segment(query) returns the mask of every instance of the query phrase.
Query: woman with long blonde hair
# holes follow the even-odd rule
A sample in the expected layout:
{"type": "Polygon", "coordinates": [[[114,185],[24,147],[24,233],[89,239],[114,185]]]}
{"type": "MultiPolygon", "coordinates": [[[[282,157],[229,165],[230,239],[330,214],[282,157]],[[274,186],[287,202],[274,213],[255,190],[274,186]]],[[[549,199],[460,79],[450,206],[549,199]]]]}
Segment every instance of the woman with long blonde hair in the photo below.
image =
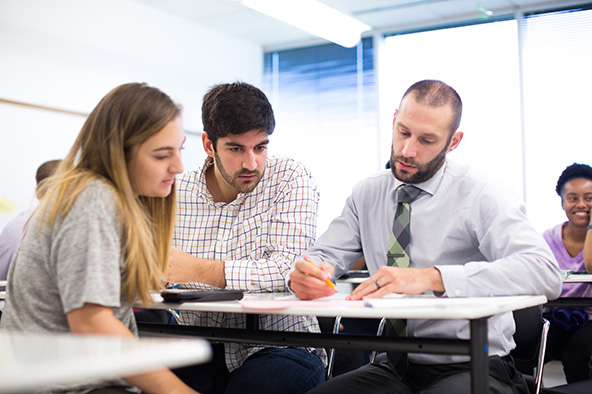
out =
{"type": "MultiPolygon", "coordinates": [[[[133,337],[138,334],[131,304],[137,299],[150,305],[150,291],[162,288],[165,282],[173,227],[175,200],[174,177],[183,170],[180,152],[185,139],[179,107],[163,92],[146,84],[130,83],[115,88],[105,96],[90,114],[69,153],[56,172],[44,185],[44,197],[28,225],[26,233],[9,270],[6,305],[0,327],[8,330],[36,332],[71,332],[75,334],[97,334],[133,337]]],[[[124,393],[136,386],[144,392],[195,393],[168,370],[128,377],[124,380],[81,382],[74,387],[58,387],[54,391],[105,393],[124,393]]]]}

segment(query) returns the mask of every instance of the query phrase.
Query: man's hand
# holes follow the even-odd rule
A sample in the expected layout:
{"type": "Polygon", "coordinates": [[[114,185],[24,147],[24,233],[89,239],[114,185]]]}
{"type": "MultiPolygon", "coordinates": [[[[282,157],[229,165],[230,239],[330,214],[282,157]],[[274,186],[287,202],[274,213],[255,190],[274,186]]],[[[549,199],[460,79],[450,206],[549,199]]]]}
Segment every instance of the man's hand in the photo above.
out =
{"type": "Polygon", "coordinates": [[[294,271],[290,274],[291,288],[295,293],[298,298],[306,300],[329,296],[337,292],[332,287],[325,282],[326,278],[330,280],[334,271],[334,267],[325,261],[318,266],[302,260],[296,262],[294,271]]]}
{"type": "Polygon", "coordinates": [[[169,265],[167,281],[171,283],[181,283],[198,282],[221,288],[226,288],[226,281],[224,273],[225,262],[221,261],[200,259],[175,247],[171,247],[169,259],[169,265]]]}
{"type": "Polygon", "coordinates": [[[366,298],[379,298],[391,293],[410,294],[420,294],[428,290],[444,292],[444,287],[440,273],[436,268],[404,268],[388,266],[382,266],[377,272],[354,289],[347,299],[354,300],[358,300],[366,298]]]}

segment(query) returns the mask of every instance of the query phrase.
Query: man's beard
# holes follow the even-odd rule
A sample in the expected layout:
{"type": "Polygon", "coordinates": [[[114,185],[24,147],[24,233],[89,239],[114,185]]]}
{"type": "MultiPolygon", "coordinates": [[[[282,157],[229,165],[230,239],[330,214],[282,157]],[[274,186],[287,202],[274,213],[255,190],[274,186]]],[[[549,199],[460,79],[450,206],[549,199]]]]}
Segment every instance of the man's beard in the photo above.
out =
{"type": "Polygon", "coordinates": [[[392,147],[391,152],[390,168],[395,178],[402,182],[409,184],[416,184],[424,182],[430,179],[440,169],[444,162],[448,148],[448,142],[442,151],[433,159],[427,163],[423,164],[419,164],[412,159],[408,159],[400,155],[395,155],[392,147]],[[403,170],[397,169],[395,164],[396,160],[416,167],[417,171],[413,174],[410,175],[407,171],[403,170]]]}
{"type": "Polygon", "coordinates": [[[256,187],[260,181],[263,175],[263,172],[256,171],[249,171],[244,169],[236,173],[232,176],[227,172],[222,163],[217,153],[215,153],[214,158],[217,167],[225,182],[234,189],[240,193],[247,193],[253,191],[256,187]],[[248,183],[241,181],[239,177],[241,175],[255,175],[254,179],[248,183]]]}

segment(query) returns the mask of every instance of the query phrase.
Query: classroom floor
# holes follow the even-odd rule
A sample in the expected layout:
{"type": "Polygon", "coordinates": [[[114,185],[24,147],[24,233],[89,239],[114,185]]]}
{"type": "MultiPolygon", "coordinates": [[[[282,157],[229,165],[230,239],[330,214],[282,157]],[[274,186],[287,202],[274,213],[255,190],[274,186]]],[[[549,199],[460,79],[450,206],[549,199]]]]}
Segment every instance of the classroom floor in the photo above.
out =
{"type": "Polygon", "coordinates": [[[565,376],[564,374],[562,365],[560,361],[552,361],[544,365],[543,376],[543,387],[553,387],[559,385],[566,384],[565,376]]]}

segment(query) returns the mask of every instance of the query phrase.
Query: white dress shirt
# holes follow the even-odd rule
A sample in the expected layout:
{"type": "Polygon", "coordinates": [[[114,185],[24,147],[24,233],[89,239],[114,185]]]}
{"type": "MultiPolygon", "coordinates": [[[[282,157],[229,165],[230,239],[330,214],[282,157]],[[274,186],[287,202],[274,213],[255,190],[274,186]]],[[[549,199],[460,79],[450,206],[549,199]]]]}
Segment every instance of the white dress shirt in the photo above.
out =
{"type": "MultiPolygon", "coordinates": [[[[529,222],[524,213],[524,206],[519,197],[500,182],[489,180],[463,164],[448,160],[432,178],[425,182],[415,185],[424,191],[411,204],[409,254],[412,268],[436,267],[441,273],[445,289],[443,297],[475,297],[509,295],[545,295],[549,299],[556,299],[561,292],[562,277],[556,261],[545,241],[529,222]]],[[[363,255],[371,275],[387,262],[387,250],[397,202],[395,189],[402,183],[395,179],[390,170],[385,170],[360,182],[347,200],[343,213],[331,223],[328,229],[307,252],[315,263],[326,261],[334,265],[336,279],[345,272],[363,255]]],[[[408,336],[469,339],[469,323],[461,320],[407,320],[408,336]]],[[[506,355],[516,346],[512,337],[515,329],[512,313],[506,313],[489,318],[489,355],[506,355]]],[[[409,354],[409,361],[419,363],[447,363],[468,361],[467,356],[451,355],[409,354]]]]}

